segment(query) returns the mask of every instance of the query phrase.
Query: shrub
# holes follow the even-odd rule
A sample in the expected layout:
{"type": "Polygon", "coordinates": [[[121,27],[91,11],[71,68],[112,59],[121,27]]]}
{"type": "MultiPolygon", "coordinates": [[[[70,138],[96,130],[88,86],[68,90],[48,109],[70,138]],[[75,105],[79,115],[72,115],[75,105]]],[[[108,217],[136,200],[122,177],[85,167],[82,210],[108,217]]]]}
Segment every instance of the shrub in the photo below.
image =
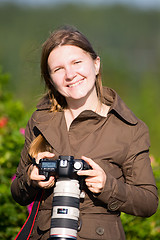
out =
{"type": "Polygon", "coordinates": [[[12,179],[12,176],[14,176],[20,157],[20,152],[24,143],[24,137],[21,132],[22,132],[22,128],[26,125],[26,113],[22,104],[20,101],[14,101],[12,95],[6,91],[6,87],[9,79],[9,74],[2,73],[2,69],[0,67],[0,154],[0,215],[0,239],[11,240],[15,238],[15,236],[20,229],[24,222],[27,216],[27,209],[21,206],[15,202],[12,198],[10,191],[10,187],[12,179]]]}

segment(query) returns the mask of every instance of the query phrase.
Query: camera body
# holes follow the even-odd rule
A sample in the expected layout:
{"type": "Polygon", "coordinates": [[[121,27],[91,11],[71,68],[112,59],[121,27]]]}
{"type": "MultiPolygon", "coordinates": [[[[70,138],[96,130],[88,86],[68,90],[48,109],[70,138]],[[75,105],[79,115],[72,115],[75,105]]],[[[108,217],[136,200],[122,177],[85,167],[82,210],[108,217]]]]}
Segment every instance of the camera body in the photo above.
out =
{"type": "Polygon", "coordinates": [[[85,170],[90,169],[90,167],[84,160],[80,159],[74,159],[74,157],[72,156],[59,156],[59,159],[55,160],[47,159],[48,158],[40,159],[38,166],[40,175],[43,175],[47,178],[45,179],[46,181],[49,179],[50,175],[53,175],[57,177],[58,178],[65,178],[76,179],[77,175],[76,172],[80,170],[85,170]]]}
{"type": "Polygon", "coordinates": [[[51,175],[55,176],[57,179],[53,192],[52,214],[51,219],[50,237],[49,240],[76,240],[77,238],[78,225],[79,211],[80,198],[84,177],[81,177],[76,174],[78,170],[86,170],[91,168],[84,160],[80,159],[76,159],[72,156],[59,156],[59,159],[53,160],[45,158],[40,160],[38,166],[39,170],[39,174],[43,175],[46,177],[45,181],[48,180],[51,175]]]}

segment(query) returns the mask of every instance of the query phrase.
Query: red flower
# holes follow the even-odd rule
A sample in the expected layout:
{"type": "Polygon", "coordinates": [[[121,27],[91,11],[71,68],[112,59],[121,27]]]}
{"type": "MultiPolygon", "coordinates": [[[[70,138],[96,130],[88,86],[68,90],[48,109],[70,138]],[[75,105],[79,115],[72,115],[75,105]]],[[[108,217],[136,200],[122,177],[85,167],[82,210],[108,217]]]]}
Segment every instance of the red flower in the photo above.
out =
{"type": "Polygon", "coordinates": [[[6,126],[8,122],[8,118],[6,117],[2,117],[0,120],[0,128],[2,128],[6,126]]]}

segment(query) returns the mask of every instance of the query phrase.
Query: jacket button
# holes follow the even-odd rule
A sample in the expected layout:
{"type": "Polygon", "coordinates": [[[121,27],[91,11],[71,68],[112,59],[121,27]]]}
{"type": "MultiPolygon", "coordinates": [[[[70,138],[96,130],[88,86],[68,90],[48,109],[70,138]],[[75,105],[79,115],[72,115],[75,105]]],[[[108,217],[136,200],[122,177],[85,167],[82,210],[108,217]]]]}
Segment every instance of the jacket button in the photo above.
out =
{"type": "Polygon", "coordinates": [[[99,226],[96,230],[96,233],[101,236],[102,235],[104,234],[104,228],[100,227],[99,226]]]}
{"type": "Polygon", "coordinates": [[[112,211],[114,211],[118,209],[118,205],[117,201],[112,202],[109,206],[109,209],[112,211]]]}

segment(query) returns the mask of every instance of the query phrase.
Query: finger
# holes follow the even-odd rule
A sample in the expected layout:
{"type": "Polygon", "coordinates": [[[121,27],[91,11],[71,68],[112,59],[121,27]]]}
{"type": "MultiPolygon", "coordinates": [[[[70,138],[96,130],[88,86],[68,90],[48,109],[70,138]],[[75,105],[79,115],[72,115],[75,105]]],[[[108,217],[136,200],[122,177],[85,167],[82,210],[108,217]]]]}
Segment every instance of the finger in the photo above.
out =
{"type": "Polygon", "coordinates": [[[95,184],[94,182],[86,181],[85,181],[87,186],[91,188],[92,188],[96,185],[95,184]]]}
{"type": "Polygon", "coordinates": [[[53,187],[55,183],[55,178],[52,176],[51,176],[48,181],[45,181],[39,182],[39,186],[43,188],[47,188],[45,189],[53,187]]]}
{"type": "Polygon", "coordinates": [[[50,179],[42,182],[46,185],[52,184],[50,183],[55,182],[55,177],[54,176],[50,176],[49,178],[50,179]]]}
{"type": "Polygon", "coordinates": [[[80,176],[88,176],[93,177],[97,176],[97,172],[93,170],[81,170],[76,173],[80,176]]]}
{"type": "Polygon", "coordinates": [[[102,168],[90,158],[83,156],[82,155],[81,159],[88,163],[92,168],[92,169],[97,170],[102,168]]]}
{"type": "Polygon", "coordinates": [[[39,175],[39,171],[37,167],[35,166],[34,166],[31,171],[30,174],[30,179],[32,180],[41,181],[45,180],[45,176],[43,175],[39,175]]]}
{"type": "Polygon", "coordinates": [[[101,183],[101,179],[98,177],[92,177],[88,176],[90,177],[85,178],[85,182],[88,183],[97,183],[95,184],[100,183],[101,183]]]}
{"type": "Polygon", "coordinates": [[[101,192],[101,188],[100,188],[94,183],[88,183],[86,184],[89,190],[94,193],[98,193],[101,192]]]}
{"type": "Polygon", "coordinates": [[[31,177],[30,175],[31,180],[42,181],[44,181],[46,179],[44,175],[42,175],[31,173],[31,177]]]}
{"type": "Polygon", "coordinates": [[[39,163],[39,160],[43,158],[52,158],[56,155],[54,153],[48,152],[39,152],[37,156],[36,161],[37,162],[39,163]]]}

